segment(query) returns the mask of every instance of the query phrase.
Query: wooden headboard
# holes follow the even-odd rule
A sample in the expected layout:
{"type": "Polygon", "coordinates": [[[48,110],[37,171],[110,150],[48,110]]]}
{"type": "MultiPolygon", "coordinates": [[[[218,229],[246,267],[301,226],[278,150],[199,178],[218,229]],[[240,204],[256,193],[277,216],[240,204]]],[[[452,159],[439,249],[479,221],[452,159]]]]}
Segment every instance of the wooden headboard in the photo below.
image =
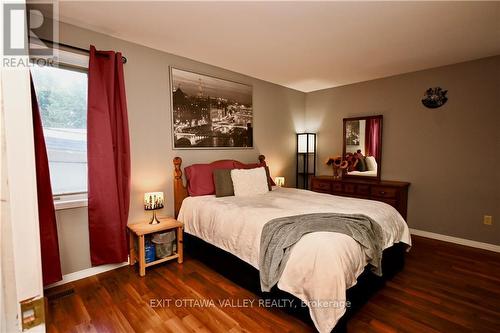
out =
{"type": "MultiPolygon", "coordinates": [[[[189,196],[187,189],[187,183],[185,187],[182,177],[183,173],[181,168],[182,162],[182,158],[178,157],[173,158],[174,170],[174,181],[173,179],[174,185],[174,208],[175,216],[177,219],[183,200],[189,196]]],[[[265,157],[264,155],[259,155],[258,158],[259,161],[262,166],[266,166],[265,157]]],[[[243,163],[238,161],[234,160],[236,162],[243,163]]]]}

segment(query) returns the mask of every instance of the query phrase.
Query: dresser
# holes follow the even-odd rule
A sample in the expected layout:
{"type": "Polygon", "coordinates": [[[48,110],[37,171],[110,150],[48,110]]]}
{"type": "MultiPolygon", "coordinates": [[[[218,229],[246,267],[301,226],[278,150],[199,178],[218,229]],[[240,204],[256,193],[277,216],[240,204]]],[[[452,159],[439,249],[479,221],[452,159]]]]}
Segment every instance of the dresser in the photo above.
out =
{"type": "Polygon", "coordinates": [[[406,221],[407,215],[408,190],[410,183],[397,181],[369,180],[354,178],[344,178],[340,180],[335,180],[330,176],[314,176],[311,180],[311,190],[317,192],[326,193],[335,195],[344,196],[381,201],[386,203],[396,208],[406,221]]]}

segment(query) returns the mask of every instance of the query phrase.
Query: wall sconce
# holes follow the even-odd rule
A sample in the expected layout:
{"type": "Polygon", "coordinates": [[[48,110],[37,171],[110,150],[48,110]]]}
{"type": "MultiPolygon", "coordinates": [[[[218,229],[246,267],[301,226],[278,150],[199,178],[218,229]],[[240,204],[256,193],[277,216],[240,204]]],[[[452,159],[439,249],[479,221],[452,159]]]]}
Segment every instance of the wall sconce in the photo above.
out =
{"type": "Polygon", "coordinates": [[[156,214],[156,210],[159,209],[164,208],[164,197],[163,192],[148,192],[144,194],[144,208],[146,211],[151,210],[153,211],[153,215],[149,223],[150,224],[158,224],[161,222],[157,219],[156,214]]]}
{"type": "Polygon", "coordinates": [[[281,187],[283,187],[285,184],[285,177],[278,176],[280,177],[275,177],[275,180],[276,186],[281,187]]]}
{"type": "Polygon", "coordinates": [[[316,133],[298,133],[297,136],[297,155],[296,184],[297,188],[309,189],[309,178],[315,174],[316,166],[316,133]]]}

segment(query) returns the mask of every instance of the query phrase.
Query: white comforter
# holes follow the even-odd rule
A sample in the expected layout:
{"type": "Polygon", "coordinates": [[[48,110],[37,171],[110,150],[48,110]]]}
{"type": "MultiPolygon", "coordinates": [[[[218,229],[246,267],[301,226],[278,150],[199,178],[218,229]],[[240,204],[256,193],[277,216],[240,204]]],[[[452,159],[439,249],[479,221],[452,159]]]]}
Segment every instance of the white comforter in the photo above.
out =
{"type": "MultiPolygon", "coordinates": [[[[227,197],[217,198],[213,195],[186,198],[183,202],[178,219],[184,223],[186,232],[235,255],[258,269],[261,229],[269,221],[275,218],[302,214],[331,212],[342,213],[361,213],[373,218],[383,229],[385,249],[400,241],[411,245],[409,230],[401,215],[392,207],[382,202],[336,196],[295,189],[274,187],[272,191],[262,195],[251,197],[227,197]]],[[[358,243],[347,235],[330,232],[315,232],[304,236],[294,245],[287,264],[278,284],[278,288],[290,293],[308,304],[311,316],[316,327],[321,332],[330,332],[345,312],[346,290],[356,284],[356,279],[363,271],[367,261],[358,243]]]]}

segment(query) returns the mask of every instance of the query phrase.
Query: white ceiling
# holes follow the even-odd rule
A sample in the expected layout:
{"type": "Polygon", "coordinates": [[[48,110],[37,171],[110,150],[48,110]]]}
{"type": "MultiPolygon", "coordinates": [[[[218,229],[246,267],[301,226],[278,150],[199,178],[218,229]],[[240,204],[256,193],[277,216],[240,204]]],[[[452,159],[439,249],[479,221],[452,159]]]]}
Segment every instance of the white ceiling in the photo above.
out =
{"type": "Polygon", "coordinates": [[[500,54],[500,2],[264,2],[97,2],[60,2],[59,8],[61,21],[97,31],[160,50],[193,59],[306,92],[363,81],[500,54]]]}

